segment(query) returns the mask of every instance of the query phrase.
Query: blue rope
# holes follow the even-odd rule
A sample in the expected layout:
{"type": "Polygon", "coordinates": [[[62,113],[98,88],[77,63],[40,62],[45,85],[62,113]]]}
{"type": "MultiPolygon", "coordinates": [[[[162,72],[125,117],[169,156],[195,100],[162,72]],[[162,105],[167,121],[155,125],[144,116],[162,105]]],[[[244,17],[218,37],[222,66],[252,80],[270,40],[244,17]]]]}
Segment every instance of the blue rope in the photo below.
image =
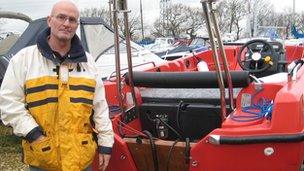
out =
{"type": "Polygon", "coordinates": [[[231,115],[231,119],[238,122],[247,122],[259,120],[265,117],[267,120],[271,120],[272,113],[273,107],[273,101],[267,100],[263,98],[260,98],[258,102],[255,104],[250,105],[252,106],[244,107],[242,108],[242,112],[249,114],[247,115],[243,115],[239,116],[231,115]]]}

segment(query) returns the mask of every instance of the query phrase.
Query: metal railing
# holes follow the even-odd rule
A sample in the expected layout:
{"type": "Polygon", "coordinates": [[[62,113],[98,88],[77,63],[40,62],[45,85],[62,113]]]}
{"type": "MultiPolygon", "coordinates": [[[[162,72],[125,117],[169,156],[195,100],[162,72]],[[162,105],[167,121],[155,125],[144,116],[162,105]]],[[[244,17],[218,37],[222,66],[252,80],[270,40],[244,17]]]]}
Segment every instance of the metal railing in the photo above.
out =
{"type": "Polygon", "coordinates": [[[226,117],[226,111],[225,90],[225,85],[222,73],[221,71],[220,62],[219,56],[221,56],[224,66],[225,75],[228,83],[229,99],[231,111],[235,109],[234,105],[233,96],[233,90],[231,77],[228,66],[226,55],[222,41],[219,29],[219,27],[216,15],[216,11],[214,7],[214,4],[216,0],[201,0],[201,3],[203,8],[203,12],[205,16],[206,23],[213,55],[213,59],[215,63],[217,73],[217,77],[220,90],[221,103],[222,117],[222,121],[224,121],[226,117]]]}

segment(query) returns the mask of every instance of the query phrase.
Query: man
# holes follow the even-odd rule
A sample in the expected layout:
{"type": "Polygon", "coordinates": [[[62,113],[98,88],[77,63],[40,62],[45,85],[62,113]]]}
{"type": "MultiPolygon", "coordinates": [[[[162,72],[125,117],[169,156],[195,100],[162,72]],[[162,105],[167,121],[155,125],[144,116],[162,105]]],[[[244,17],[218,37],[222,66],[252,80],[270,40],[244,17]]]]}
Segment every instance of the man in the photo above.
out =
{"type": "Polygon", "coordinates": [[[97,133],[100,170],[105,170],[109,162],[112,147],[114,140],[114,136],[110,119],[108,113],[108,107],[105,98],[105,91],[101,80],[98,76],[93,58],[87,53],[84,50],[79,39],[75,33],[79,24],[79,11],[75,4],[71,1],[65,0],[61,0],[53,6],[50,16],[48,16],[47,21],[49,28],[40,33],[37,40],[37,45],[31,46],[23,49],[19,52],[11,59],[1,86],[0,97],[1,118],[4,124],[13,127],[13,130],[16,135],[24,138],[22,142],[25,163],[30,165],[30,170],[66,170],[70,171],[85,170],[91,170],[91,166],[96,150],[97,146],[92,136],[93,132],[97,133]]]}

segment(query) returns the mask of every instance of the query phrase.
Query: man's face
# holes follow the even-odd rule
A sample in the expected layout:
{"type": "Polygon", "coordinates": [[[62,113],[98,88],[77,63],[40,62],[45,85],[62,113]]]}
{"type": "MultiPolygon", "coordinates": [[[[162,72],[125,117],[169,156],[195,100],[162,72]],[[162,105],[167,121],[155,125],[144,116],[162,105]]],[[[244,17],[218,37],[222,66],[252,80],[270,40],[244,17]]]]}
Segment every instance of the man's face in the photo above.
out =
{"type": "Polygon", "coordinates": [[[53,10],[52,14],[48,17],[48,25],[51,29],[51,37],[63,42],[71,40],[75,34],[76,31],[79,23],[78,21],[79,15],[78,11],[72,6],[62,6],[53,10]]]}

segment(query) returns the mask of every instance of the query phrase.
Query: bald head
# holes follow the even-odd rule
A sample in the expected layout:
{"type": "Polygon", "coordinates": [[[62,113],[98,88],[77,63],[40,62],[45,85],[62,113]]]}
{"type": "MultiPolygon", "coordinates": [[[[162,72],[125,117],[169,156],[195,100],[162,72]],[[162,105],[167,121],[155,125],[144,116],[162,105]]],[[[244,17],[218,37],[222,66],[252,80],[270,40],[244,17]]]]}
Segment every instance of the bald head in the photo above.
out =
{"type": "Polygon", "coordinates": [[[53,7],[50,15],[48,16],[47,21],[48,25],[50,29],[50,33],[49,42],[50,46],[54,47],[59,44],[67,46],[69,46],[71,42],[71,40],[74,36],[78,27],[79,21],[79,11],[76,5],[73,1],[69,0],[59,0],[53,7]]]}
{"type": "Polygon", "coordinates": [[[55,15],[62,11],[66,11],[67,10],[75,13],[75,16],[76,14],[78,19],[79,17],[79,10],[75,3],[73,1],[69,0],[61,0],[56,3],[55,3],[53,7],[50,16],[55,15]]]}

